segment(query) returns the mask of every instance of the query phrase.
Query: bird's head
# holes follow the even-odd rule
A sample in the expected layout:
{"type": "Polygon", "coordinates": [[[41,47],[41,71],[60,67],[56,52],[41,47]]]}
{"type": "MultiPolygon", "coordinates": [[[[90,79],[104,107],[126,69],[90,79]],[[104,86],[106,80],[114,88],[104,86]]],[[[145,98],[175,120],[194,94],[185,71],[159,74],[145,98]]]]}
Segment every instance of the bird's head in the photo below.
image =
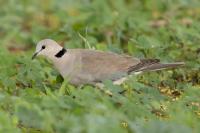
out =
{"type": "Polygon", "coordinates": [[[41,55],[51,59],[51,58],[55,57],[56,54],[63,49],[56,41],[49,39],[44,39],[37,43],[36,50],[33,56],[32,55],[32,59],[36,58],[37,56],[41,55]]]}

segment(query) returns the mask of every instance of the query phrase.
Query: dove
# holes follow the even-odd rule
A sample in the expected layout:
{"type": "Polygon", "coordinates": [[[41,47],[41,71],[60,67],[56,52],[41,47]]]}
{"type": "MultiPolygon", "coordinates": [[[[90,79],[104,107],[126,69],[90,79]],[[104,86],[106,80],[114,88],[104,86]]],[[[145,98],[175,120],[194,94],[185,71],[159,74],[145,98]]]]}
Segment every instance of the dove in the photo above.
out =
{"type": "Polygon", "coordinates": [[[120,85],[131,75],[137,74],[143,72],[151,71],[155,71],[168,68],[173,68],[184,65],[184,62],[166,63],[161,63],[159,59],[141,59],[137,58],[127,55],[122,54],[118,54],[111,52],[106,52],[97,50],[83,49],[66,49],[58,44],[56,41],[49,39],[45,39],[37,42],[36,50],[32,58],[33,59],[38,56],[43,56],[52,61],[55,67],[65,80],[67,78],[70,83],[76,86],[87,84],[95,85],[96,84],[101,83],[106,80],[111,80],[115,84],[120,85]]]}

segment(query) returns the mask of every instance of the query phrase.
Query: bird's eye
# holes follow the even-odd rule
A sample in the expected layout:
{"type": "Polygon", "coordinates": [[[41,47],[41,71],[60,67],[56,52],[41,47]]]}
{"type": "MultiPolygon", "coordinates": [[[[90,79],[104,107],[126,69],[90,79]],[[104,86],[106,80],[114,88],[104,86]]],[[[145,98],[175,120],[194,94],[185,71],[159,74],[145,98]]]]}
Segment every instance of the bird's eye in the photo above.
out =
{"type": "Polygon", "coordinates": [[[42,49],[45,49],[45,46],[43,44],[42,49]]]}

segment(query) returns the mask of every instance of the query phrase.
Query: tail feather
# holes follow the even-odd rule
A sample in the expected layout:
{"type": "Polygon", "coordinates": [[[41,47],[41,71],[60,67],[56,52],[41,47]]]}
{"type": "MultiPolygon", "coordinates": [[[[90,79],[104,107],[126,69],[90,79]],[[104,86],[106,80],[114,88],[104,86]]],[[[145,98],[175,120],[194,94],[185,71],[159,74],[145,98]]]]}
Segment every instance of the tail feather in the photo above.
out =
{"type": "Polygon", "coordinates": [[[167,63],[163,64],[165,63],[160,63],[160,60],[156,59],[143,59],[139,60],[141,61],[140,63],[136,65],[129,68],[128,73],[129,74],[133,73],[131,72],[136,73],[138,73],[148,71],[155,71],[163,69],[171,68],[175,68],[176,67],[185,65],[185,63],[183,62],[167,63]]]}
{"type": "Polygon", "coordinates": [[[177,62],[173,63],[168,63],[164,64],[160,63],[153,64],[149,66],[144,67],[137,71],[144,71],[142,72],[149,71],[155,71],[164,69],[173,68],[185,65],[185,63],[183,62],[177,62]]]}

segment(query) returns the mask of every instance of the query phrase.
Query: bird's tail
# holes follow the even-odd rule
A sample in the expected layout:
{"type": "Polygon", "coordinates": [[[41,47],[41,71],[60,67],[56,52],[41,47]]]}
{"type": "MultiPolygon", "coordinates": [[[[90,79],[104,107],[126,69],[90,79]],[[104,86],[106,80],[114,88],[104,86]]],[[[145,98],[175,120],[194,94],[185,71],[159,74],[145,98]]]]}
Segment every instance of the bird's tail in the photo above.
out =
{"type": "Polygon", "coordinates": [[[147,66],[140,69],[139,71],[144,71],[142,72],[149,71],[155,71],[164,69],[173,68],[174,68],[185,65],[185,63],[183,62],[176,62],[174,63],[165,63],[167,64],[158,63],[147,66]]]}
{"type": "Polygon", "coordinates": [[[170,68],[174,68],[176,67],[185,65],[185,63],[183,62],[167,63],[160,63],[160,60],[156,59],[143,59],[139,60],[141,61],[140,63],[134,66],[130,67],[128,72],[129,74],[133,72],[133,73],[137,73],[149,71],[154,71],[170,68]]]}

